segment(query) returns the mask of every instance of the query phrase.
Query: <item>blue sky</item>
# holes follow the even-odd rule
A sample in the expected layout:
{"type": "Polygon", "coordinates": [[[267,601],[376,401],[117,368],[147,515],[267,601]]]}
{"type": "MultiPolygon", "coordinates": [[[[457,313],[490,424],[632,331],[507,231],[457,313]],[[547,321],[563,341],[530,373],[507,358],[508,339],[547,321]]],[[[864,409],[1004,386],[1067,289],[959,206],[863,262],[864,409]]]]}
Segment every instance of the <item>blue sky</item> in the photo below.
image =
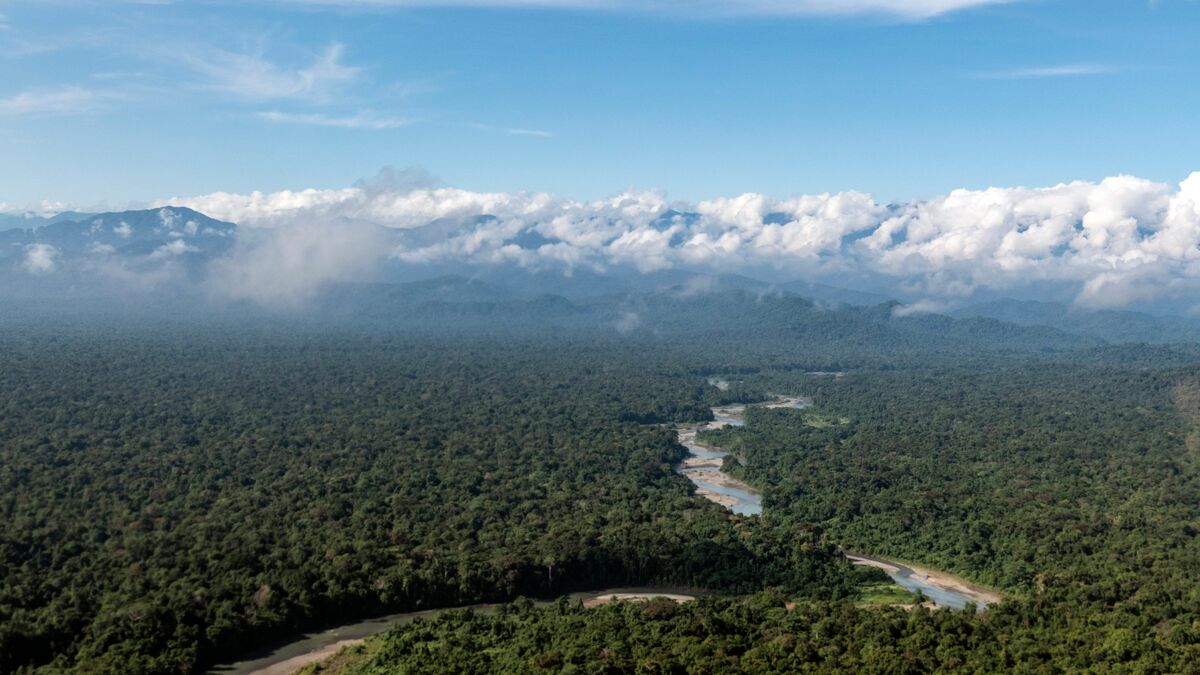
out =
{"type": "Polygon", "coordinates": [[[420,166],[454,186],[477,191],[546,191],[573,198],[597,198],[633,187],[663,189],[673,198],[690,200],[752,191],[781,196],[858,188],[886,201],[941,194],[958,187],[1037,185],[1126,174],[1174,184],[1199,167],[1200,1],[926,0],[917,16],[892,0],[755,0],[626,4],[621,0],[512,0],[477,0],[473,3],[413,2],[109,2],[0,0],[0,201],[13,211],[47,200],[90,208],[213,192],[345,187],[385,166],[420,166]]]}

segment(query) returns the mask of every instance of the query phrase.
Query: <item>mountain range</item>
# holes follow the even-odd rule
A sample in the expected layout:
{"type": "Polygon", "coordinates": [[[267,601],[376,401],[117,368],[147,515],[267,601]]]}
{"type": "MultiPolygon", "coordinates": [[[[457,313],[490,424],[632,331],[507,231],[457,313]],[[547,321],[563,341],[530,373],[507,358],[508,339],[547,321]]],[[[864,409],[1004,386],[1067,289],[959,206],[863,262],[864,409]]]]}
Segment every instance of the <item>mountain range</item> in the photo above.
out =
{"type": "MultiPolygon", "coordinates": [[[[386,316],[400,311],[408,317],[454,316],[459,320],[519,316],[606,322],[632,330],[668,316],[674,325],[692,325],[688,312],[717,311],[737,315],[737,304],[792,297],[805,298],[808,305],[781,303],[813,323],[820,323],[822,308],[842,308],[841,318],[878,325],[885,318],[891,328],[921,325],[925,340],[962,331],[1011,332],[1006,326],[1045,329],[1089,343],[1176,343],[1200,340],[1200,318],[1113,310],[1084,310],[1060,303],[1006,299],[966,306],[906,324],[894,321],[918,313],[881,294],[806,281],[770,282],[744,275],[703,273],[677,269],[646,271],[626,267],[558,269],[525,268],[514,263],[457,265],[406,262],[390,258],[358,279],[339,279],[323,285],[311,301],[324,312],[360,318],[386,316]],[[702,306],[719,300],[719,310],[702,306]]],[[[113,280],[150,280],[160,288],[174,282],[193,291],[205,280],[213,264],[230,255],[239,241],[239,227],[188,208],[171,206],[161,208],[92,214],[68,212],[49,217],[5,216],[0,222],[0,276],[14,297],[40,285],[58,292],[69,287],[76,296],[111,292],[113,280]]],[[[395,250],[418,250],[472,232],[491,221],[487,216],[462,219],[437,219],[417,228],[401,229],[374,227],[374,240],[395,250]]],[[[525,229],[512,237],[511,245],[530,250],[555,242],[525,229]]],[[[663,223],[690,217],[684,213],[663,214],[663,223]]],[[[763,321],[762,306],[745,320],[763,321]]]]}

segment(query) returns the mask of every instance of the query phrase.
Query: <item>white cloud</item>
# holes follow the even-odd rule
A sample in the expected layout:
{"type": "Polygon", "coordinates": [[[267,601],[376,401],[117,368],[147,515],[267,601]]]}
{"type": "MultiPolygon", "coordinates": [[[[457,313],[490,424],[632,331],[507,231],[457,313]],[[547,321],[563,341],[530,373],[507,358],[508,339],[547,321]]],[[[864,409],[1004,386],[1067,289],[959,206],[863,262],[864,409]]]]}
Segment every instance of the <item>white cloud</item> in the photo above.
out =
{"type": "Polygon", "coordinates": [[[527,136],[545,138],[551,138],[555,136],[555,133],[543,130],[518,128],[509,128],[504,130],[506,134],[516,136],[527,136]]]}
{"type": "Polygon", "coordinates": [[[253,226],[273,226],[292,223],[298,218],[316,221],[342,219],[371,221],[388,227],[403,228],[417,227],[440,218],[463,218],[484,214],[533,217],[548,213],[547,208],[556,203],[551,196],[543,194],[501,193],[480,193],[451,188],[433,188],[390,190],[379,191],[365,187],[354,187],[330,190],[311,189],[270,193],[255,192],[247,194],[216,193],[190,198],[173,198],[160,203],[186,206],[218,219],[253,226]]]}
{"type": "Polygon", "coordinates": [[[1087,76],[1107,74],[1118,72],[1114,67],[1095,64],[1067,64],[1061,65],[1034,67],[990,72],[977,74],[978,79],[1016,80],[1087,76]]]}
{"type": "Polygon", "coordinates": [[[37,215],[45,217],[53,216],[68,210],[68,205],[59,201],[43,200],[31,211],[37,215]]]}
{"type": "Polygon", "coordinates": [[[399,128],[408,125],[409,121],[401,117],[383,116],[366,112],[348,116],[333,116],[321,114],[303,113],[291,113],[275,111],[266,111],[258,113],[259,117],[269,122],[308,125],[352,129],[382,130],[399,128]]]}
{"type": "Polygon", "coordinates": [[[155,249],[148,257],[154,260],[175,258],[186,253],[199,251],[196,248],[188,244],[182,239],[176,239],[155,249]]]}
{"type": "MultiPolygon", "coordinates": [[[[835,282],[846,276],[880,280],[933,304],[965,298],[982,288],[1003,291],[1043,284],[1076,288],[1079,304],[1113,307],[1153,297],[1189,292],[1188,282],[1200,278],[1200,171],[1175,188],[1130,176],[1115,176],[1096,183],[1080,181],[1041,188],[996,188],[954,191],[943,196],[888,206],[859,191],[779,199],[753,193],[690,204],[672,203],[658,192],[632,192],[590,202],[559,199],[543,193],[483,193],[436,186],[430,180],[398,175],[350,188],[239,194],[218,193],[163,202],[182,205],[253,228],[281,228],[276,249],[297,235],[314,247],[319,235],[294,223],[323,223],[332,228],[366,223],[401,230],[426,227],[392,245],[391,257],[406,263],[510,263],[538,269],[605,269],[618,264],[646,272],[674,268],[735,272],[777,279],[802,278],[835,282]]],[[[371,264],[379,258],[379,248],[348,246],[335,259],[351,267],[354,254],[371,264]]],[[[331,262],[318,277],[339,279],[331,262]]],[[[308,254],[279,254],[288,262],[308,254]]],[[[372,246],[387,246],[377,237],[372,246]]]]}
{"type": "Polygon", "coordinates": [[[789,16],[822,16],[877,15],[893,16],[913,20],[925,19],[974,7],[1007,3],[1015,0],[289,0],[294,4],[335,6],[414,7],[443,6],[480,7],[500,7],[657,12],[672,15],[711,17],[732,15],[789,16]]]}
{"type": "Polygon", "coordinates": [[[92,112],[98,109],[104,97],[95,91],[76,86],[63,86],[65,87],[37,89],[22,92],[6,98],[0,98],[0,115],[71,114],[78,114],[92,112]]]}
{"type": "Polygon", "coordinates": [[[55,270],[60,253],[56,247],[46,244],[33,244],[25,247],[25,253],[22,263],[23,268],[29,273],[38,275],[47,274],[55,270]]]}
{"type": "Polygon", "coordinates": [[[379,228],[357,223],[341,224],[298,220],[270,230],[261,230],[240,237],[236,248],[230,255],[213,263],[210,276],[211,289],[225,297],[269,304],[295,305],[311,297],[326,283],[360,278],[373,265],[387,255],[387,244],[379,228]]]}
{"type": "Polygon", "coordinates": [[[619,334],[626,335],[637,329],[642,324],[642,319],[638,313],[630,311],[625,311],[614,321],[614,326],[619,334]]]}
{"type": "Polygon", "coordinates": [[[549,131],[538,129],[514,127],[504,127],[480,123],[473,123],[468,126],[476,129],[513,136],[522,136],[544,138],[554,138],[556,134],[549,131]]]}
{"type": "Polygon", "coordinates": [[[194,50],[183,54],[184,62],[207,79],[209,87],[237,97],[252,100],[300,99],[321,102],[328,100],[340,88],[358,77],[360,69],[342,63],[344,48],[338,43],[328,47],[306,67],[286,66],[270,61],[262,53],[243,53],[217,49],[194,50]]]}
{"type": "Polygon", "coordinates": [[[896,306],[892,312],[893,316],[899,318],[924,314],[936,313],[945,311],[948,307],[947,303],[926,299],[909,304],[896,306]]]}

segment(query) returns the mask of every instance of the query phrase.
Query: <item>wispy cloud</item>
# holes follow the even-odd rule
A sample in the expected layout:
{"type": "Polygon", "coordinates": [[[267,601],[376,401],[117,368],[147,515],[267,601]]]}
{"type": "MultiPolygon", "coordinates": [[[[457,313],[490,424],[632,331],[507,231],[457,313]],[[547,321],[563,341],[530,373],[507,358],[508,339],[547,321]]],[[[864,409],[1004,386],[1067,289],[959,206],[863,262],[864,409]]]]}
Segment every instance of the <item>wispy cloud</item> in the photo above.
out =
{"type": "Polygon", "coordinates": [[[509,127],[502,127],[490,124],[476,123],[471,123],[470,127],[484,131],[503,134],[511,136],[521,136],[543,138],[552,138],[557,135],[550,131],[537,129],[509,127]]]}
{"type": "Polygon", "coordinates": [[[100,108],[104,96],[93,90],[75,86],[66,86],[55,88],[28,90],[0,100],[0,115],[77,114],[92,112],[100,108]]]}
{"type": "Polygon", "coordinates": [[[261,118],[270,122],[295,124],[352,129],[365,129],[376,130],[393,129],[409,125],[410,121],[404,118],[389,116],[381,116],[374,113],[366,112],[348,116],[335,116],[312,113],[293,113],[277,111],[265,111],[257,114],[261,118]]]}
{"type": "Polygon", "coordinates": [[[551,132],[543,130],[518,128],[510,128],[504,130],[506,134],[516,136],[525,136],[545,138],[551,138],[555,136],[555,134],[551,132]]]}
{"type": "Polygon", "coordinates": [[[689,17],[696,16],[704,17],[738,15],[781,16],[827,16],[884,15],[913,20],[925,19],[978,6],[1003,4],[1019,0],[283,0],[292,4],[316,6],[403,7],[457,6],[462,7],[498,7],[655,12],[689,17]]]}
{"type": "Polygon", "coordinates": [[[319,102],[326,101],[341,87],[358,77],[361,69],[342,63],[344,47],[338,43],[329,46],[307,67],[286,66],[270,61],[261,54],[235,52],[219,49],[196,50],[183,56],[185,63],[208,80],[207,86],[240,98],[256,100],[303,99],[319,102]]]}
{"type": "Polygon", "coordinates": [[[1095,64],[1067,64],[1061,65],[1034,67],[979,73],[974,76],[978,79],[1009,80],[1036,79],[1102,75],[1118,72],[1116,68],[1110,66],[1095,64]]]}

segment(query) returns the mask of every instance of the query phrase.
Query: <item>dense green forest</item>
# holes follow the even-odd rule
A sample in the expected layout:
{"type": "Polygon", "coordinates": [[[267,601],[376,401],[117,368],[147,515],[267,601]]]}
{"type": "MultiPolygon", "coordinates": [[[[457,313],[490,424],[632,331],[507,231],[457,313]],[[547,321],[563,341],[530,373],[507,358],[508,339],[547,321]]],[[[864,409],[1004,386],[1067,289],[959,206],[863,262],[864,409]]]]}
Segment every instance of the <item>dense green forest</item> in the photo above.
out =
{"type": "Polygon", "coordinates": [[[818,406],[803,412],[750,407],[747,427],[707,433],[705,439],[735,451],[744,461],[728,468],[754,483],[767,486],[766,505],[775,520],[820,523],[844,545],[967,573],[982,581],[1024,593],[1053,575],[1078,581],[1084,573],[1101,573],[1097,561],[1186,555],[1200,506],[1182,496],[1200,493],[1200,456],[1183,447],[1191,422],[1179,413],[1178,393],[1185,382],[1195,381],[1198,373],[1045,364],[987,369],[860,372],[839,377],[767,378],[771,387],[799,387],[814,398],[818,406]]]}
{"type": "Polygon", "coordinates": [[[742,601],[713,599],[677,606],[659,601],[593,609],[562,605],[544,610],[520,606],[486,617],[463,612],[401,626],[332,662],[326,670],[349,675],[454,671],[445,664],[466,664],[469,672],[559,671],[576,672],[803,672],[1060,671],[1196,672],[1200,661],[1200,541],[1200,437],[1193,426],[1200,412],[1200,371],[1067,365],[998,365],[985,371],[948,369],[858,371],[838,376],[759,372],[742,385],[811,394],[818,405],[808,410],[749,408],[747,426],[704,433],[704,440],[737,453],[725,468],[765,489],[764,520],[770,527],[819,526],[841,545],[958,572],[1007,589],[1010,598],[982,613],[856,607],[852,602],[804,601],[788,610],[785,596],[765,594],[742,601]]]}
{"type": "Polygon", "coordinates": [[[506,342],[469,337],[204,331],[188,335],[172,330],[160,333],[7,336],[2,346],[0,436],[0,672],[43,666],[114,672],[189,671],[301,627],[389,610],[455,605],[615,584],[673,583],[744,593],[772,584],[817,597],[847,597],[859,578],[814,527],[766,528],[757,522],[733,522],[719,506],[688,497],[692,485],[671,470],[682,454],[671,429],[654,423],[705,417],[720,393],[649,351],[638,357],[603,341],[506,342]]]}
{"type": "Polygon", "coordinates": [[[1124,665],[1131,670],[1181,672],[1200,661],[1200,465],[1200,373],[1195,346],[1112,345],[991,321],[896,316],[890,306],[842,311],[795,298],[754,299],[737,293],[690,299],[622,298],[583,308],[545,299],[521,305],[423,306],[409,323],[361,314],[336,330],[323,320],[226,316],[204,323],[177,317],[127,328],[118,319],[11,316],[0,341],[0,672],[193,672],[299,630],[390,611],[461,605],[616,585],[665,584],[703,587],[724,596],[684,606],[513,607],[486,618],[459,612],[397,628],[343,666],[365,672],[407,672],[456,663],[475,671],[576,667],[583,672],[833,669],[914,672],[942,669],[1055,671],[1124,665]],[[765,516],[745,519],[692,495],[693,485],[672,470],[686,451],[676,443],[675,425],[709,419],[712,405],[765,399],[771,393],[805,394],[816,402],[809,411],[750,409],[747,427],[714,431],[704,438],[736,453],[726,469],[764,490],[765,516]],[[858,608],[859,585],[879,579],[849,566],[838,546],[936,567],[1005,589],[1011,599],[982,613],[858,608]],[[633,331],[613,328],[625,310],[642,317],[633,331]],[[706,384],[715,375],[733,383],[727,392],[706,384]]]}
{"type": "MultiPolygon", "coordinates": [[[[709,599],[678,605],[668,600],[620,604],[588,609],[576,604],[537,609],[521,603],[485,617],[466,610],[404,625],[305,672],[332,675],[387,675],[395,673],[502,673],[525,672],[620,673],[827,672],[831,673],[1028,672],[1080,671],[1099,663],[1122,660],[1124,645],[1114,640],[1092,651],[1079,642],[1058,650],[1025,624],[1029,618],[1001,609],[986,614],[894,608],[860,608],[855,605],[805,602],[788,607],[780,595],[764,593],[745,600],[709,599]]],[[[1145,660],[1134,672],[1192,672],[1187,660],[1145,660]]]]}

